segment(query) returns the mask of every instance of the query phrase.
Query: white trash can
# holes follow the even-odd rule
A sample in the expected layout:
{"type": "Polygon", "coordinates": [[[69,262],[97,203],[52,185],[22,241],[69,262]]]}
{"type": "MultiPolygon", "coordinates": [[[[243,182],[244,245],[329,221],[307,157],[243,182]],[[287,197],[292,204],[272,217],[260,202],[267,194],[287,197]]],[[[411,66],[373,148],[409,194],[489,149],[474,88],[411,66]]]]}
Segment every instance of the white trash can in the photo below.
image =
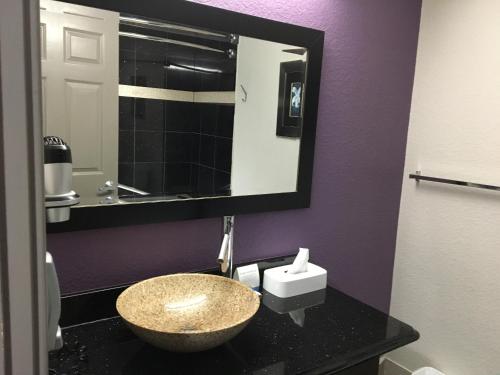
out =
{"type": "Polygon", "coordinates": [[[423,367],[425,368],[421,368],[414,372],[412,372],[412,375],[445,375],[445,374],[433,368],[429,367],[423,367]]]}

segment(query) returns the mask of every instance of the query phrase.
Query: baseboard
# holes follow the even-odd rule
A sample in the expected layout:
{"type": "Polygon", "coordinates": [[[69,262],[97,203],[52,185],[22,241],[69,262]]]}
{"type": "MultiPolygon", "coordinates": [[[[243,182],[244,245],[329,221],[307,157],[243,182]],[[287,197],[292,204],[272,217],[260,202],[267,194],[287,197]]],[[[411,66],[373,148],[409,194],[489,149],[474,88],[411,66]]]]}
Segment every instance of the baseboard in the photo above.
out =
{"type": "Polygon", "coordinates": [[[381,361],[379,369],[379,375],[411,375],[411,371],[410,371],[402,366],[391,360],[387,358],[381,358],[381,361]]]}

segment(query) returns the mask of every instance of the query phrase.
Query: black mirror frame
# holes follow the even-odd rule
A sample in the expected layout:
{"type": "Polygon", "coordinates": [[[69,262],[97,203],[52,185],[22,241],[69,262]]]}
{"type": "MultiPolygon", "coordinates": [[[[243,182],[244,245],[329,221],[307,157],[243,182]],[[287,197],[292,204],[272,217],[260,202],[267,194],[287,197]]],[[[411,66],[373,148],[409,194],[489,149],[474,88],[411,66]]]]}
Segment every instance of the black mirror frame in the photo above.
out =
{"type": "Polygon", "coordinates": [[[305,98],[304,118],[299,160],[297,191],[288,193],[224,197],[215,197],[195,199],[145,203],[72,208],[70,221],[57,224],[47,224],[48,233],[163,222],[174,220],[181,220],[291,209],[308,208],[310,204],[316,128],[324,38],[324,32],[308,28],[288,24],[181,0],[150,0],[146,1],[128,0],[66,0],[71,3],[152,18],[240,35],[308,48],[307,86],[305,98]]]}

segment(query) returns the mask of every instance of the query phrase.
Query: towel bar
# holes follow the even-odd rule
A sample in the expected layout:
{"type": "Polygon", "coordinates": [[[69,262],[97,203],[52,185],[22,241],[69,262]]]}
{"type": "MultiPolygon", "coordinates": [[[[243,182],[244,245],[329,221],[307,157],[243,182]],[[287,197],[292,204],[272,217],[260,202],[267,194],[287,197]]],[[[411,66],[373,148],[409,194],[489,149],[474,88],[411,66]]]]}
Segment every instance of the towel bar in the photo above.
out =
{"type": "Polygon", "coordinates": [[[418,182],[419,181],[427,181],[455,185],[467,187],[477,188],[491,190],[500,191],[500,186],[490,185],[465,181],[448,179],[436,177],[422,175],[420,170],[416,172],[409,175],[409,179],[414,179],[418,182]]]}

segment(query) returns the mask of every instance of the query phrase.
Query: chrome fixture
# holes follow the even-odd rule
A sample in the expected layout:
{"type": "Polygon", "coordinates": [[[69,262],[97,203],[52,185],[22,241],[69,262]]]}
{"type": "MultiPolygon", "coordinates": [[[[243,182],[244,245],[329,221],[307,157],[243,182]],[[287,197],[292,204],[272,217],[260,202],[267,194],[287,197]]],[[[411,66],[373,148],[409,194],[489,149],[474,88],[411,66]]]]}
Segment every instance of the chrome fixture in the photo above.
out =
{"type": "Polygon", "coordinates": [[[224,216],[223,221],[223,239],[218,258],[218,262],[220,266],[220,270],[223,276],[227,277],[232,278],[233,274],[233,238],[234,220],[234,216],[224,216]]]}
{"type": "Polygon", "coordinates": [[[108,195],[110,196],[107,196],[103,199],[99,201],[99,204],[105,205],[106,204],[114,204],[118,202],[119,202],[118,198],[112,195],[108,195]]]}
{"type": "Polygon", "coordinates": [[[201,44],[187,42],[185,41],[158,36],[144,34],[137,29],[152,30],[168,33],[168,35],[177,34],[177,35],[186,36],[227,43],[237,45],[239,41],[239,36],[235,34],[230,34],[219,32],[215,32],[197,28],[169,23],[127,15],[122,15],[120,18],[120,24],[126,27],[119,32],[120,36],[179,45],[225,54],[230,58],[236,58],[236,51],[233,49],[223,50],[206,46],[201,44]]]}
{"type": "Polygon", "coordinates": [[[120,189],[126,190],[126,191],[143,196],[147,196],[151,194],[150,193],[143,191],[134,187],[118,183],[117,187],[120,189]]]}
{"type": "Polygon", "coordinates": [[[235,45],[239,43],[239,36],[235,34],[231,34],[230,33],[229,38],[231,44],[235,44],[235,45]]]}
{"type": "Polygon", "coordinates": [[[467,187],[477,188],[498,191],[500,191],[500,186],[490,185],[465,181],[448,179],[436,177],[426,176],[421,174],[421,171],[416,171],[414,174],[410,174],[409,177],[411,179],[415,179],[417,182],[422,181],[426,181],[439,183],[455,185],[467,187]]]}
{"type": "Polygon", "coordinates": [[[98,195],[102,195],[111,194],[115,192],[116,188],[113,181],[108,180],[103,185],[98,188],[98,195]]]}
{"type": "Polygon", "coordinates": [[[232,41],[233,34],[228,35],[191,27],[178,25],[164,22],[141,18],[130,16],[120,16],[120,24],[129,26],[146,28],[170,32],[171,33],[175,33],[193,35],[197,36],[212,37],[215,39],[220,39],[224,40],[228,39],[232,41]]]}
{"type": "Polygon", "coordinates": [[[131,186],[126,185],[122,184],[119,183],[115,185],[116,184],[112,181],[109,180],[104,183],[104,185],[98,188],[98,195],[102,195],[113,194],[117,189],[121,189],[127,191],[131,193],[137,194],[143,196],[147,196],[151,194],[149,193],[131,186]]]}
{"type": "Polygon", "coordinates": [[[222,50],[209,47],[198,44],[181,41],[173,39],[154,36],[131,32],[120,31],[119,34],[121,36],[152,41],[172,44],[204,50],[225,54],[230,52],[222,50]]]}
{"type": "Polygon", "coordinates": [[[48,223],[55,223],[69,220],[70,214],[70,207],[80,203],[80,197],[71,189],[72,185],[72,159],[70,147],[61,138],[54,136],[46,136],[44,139],[44,173],[46,218],[48,223]]]}

